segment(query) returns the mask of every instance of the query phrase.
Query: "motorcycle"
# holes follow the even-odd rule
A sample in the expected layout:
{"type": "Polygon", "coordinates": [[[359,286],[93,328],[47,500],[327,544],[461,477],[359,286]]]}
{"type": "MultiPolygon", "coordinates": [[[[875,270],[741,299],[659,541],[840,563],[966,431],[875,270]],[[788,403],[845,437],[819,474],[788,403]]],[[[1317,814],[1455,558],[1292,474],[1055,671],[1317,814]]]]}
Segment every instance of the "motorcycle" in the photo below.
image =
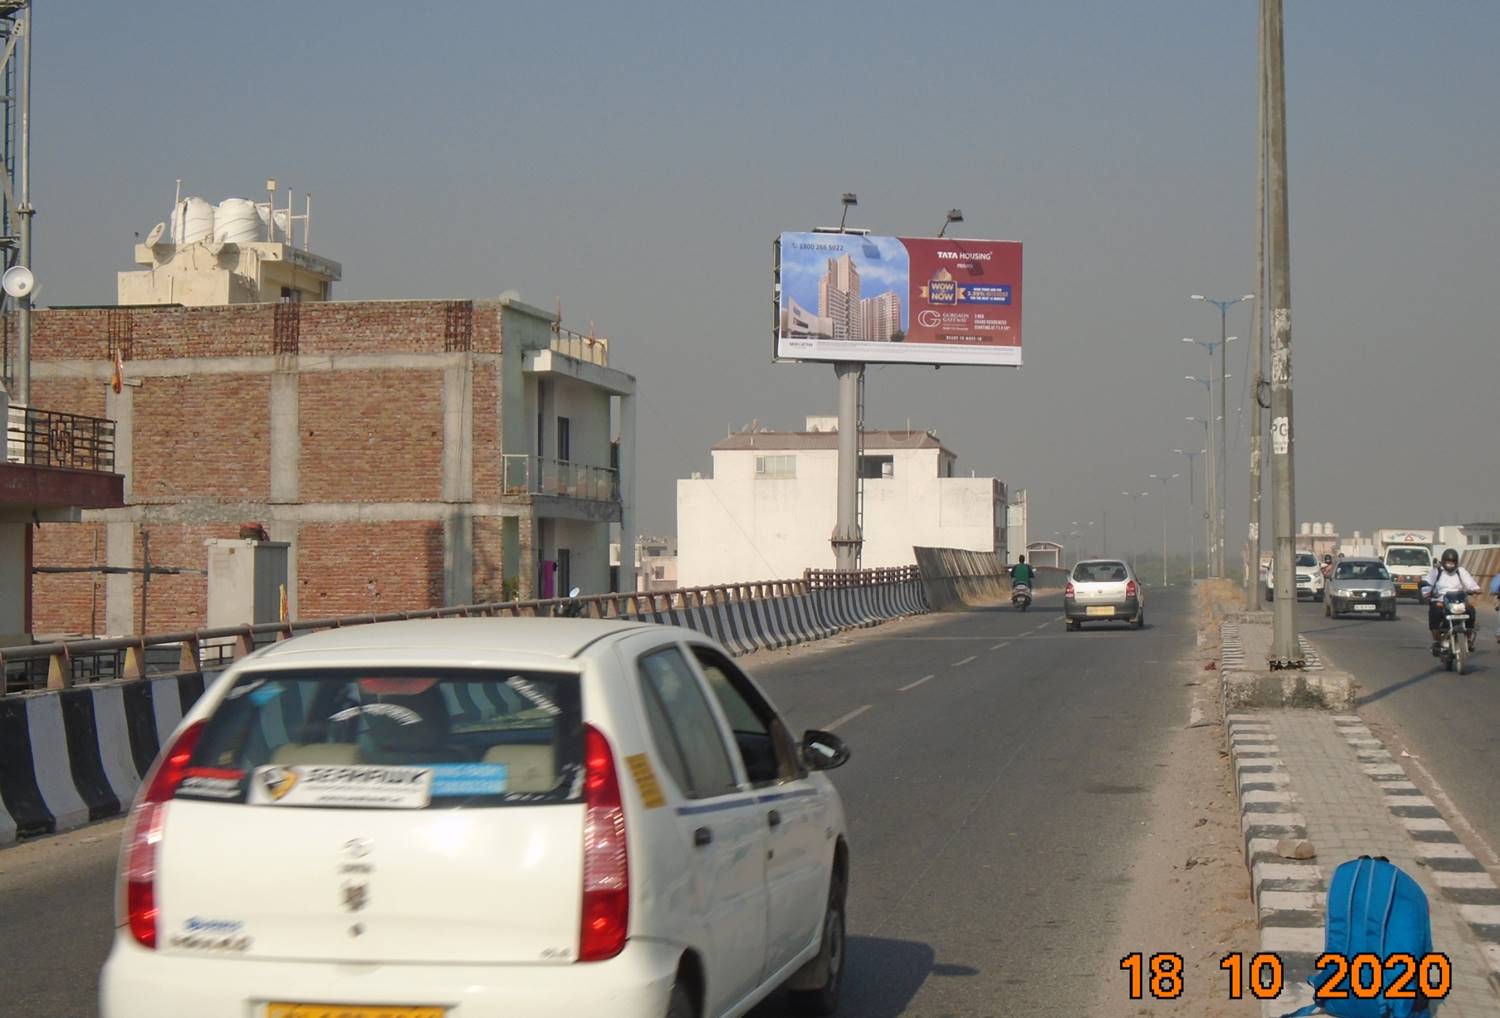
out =
{"type": "Polygon", "coordinates": [[[582,616],[583,610],[583,604],[578,599],[581,589],[575,586],[569,592],[566,600],[554,606],[553,611],[553,617],[570,618],[578,618],[582,616]]]}
{"type": "Polygon", "coordinates": [[[1440,631],[1439,656],[1447,670],[1454,671],[1461,675],[1466,673],[1468,657],[1472,651],[1475,636],[1471,626],[1474,619],[1472,607],[1468,604],[1468,594],[1461,592],[1451,592],[1443,596],[1444,618],[1444,628],[1440,631]]]}
{"type": "Polygon", "coordinates": [[[1023,582],[1019,582],[1014,585],[1012,597],[1012,605],[1023,612],[1027,610],[1032,600],[1032,595],[1030,585],[1023,582]]]}

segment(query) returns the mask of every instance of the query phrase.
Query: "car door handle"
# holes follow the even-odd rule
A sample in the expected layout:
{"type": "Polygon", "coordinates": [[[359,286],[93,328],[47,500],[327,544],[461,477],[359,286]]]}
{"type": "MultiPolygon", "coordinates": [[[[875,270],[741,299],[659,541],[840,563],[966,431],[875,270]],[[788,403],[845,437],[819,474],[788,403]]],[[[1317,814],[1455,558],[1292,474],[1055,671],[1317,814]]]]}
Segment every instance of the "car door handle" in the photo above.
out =
{"type": "Polygon", "coordinates": [[[782,822],[782,816],[778,810],[773,809],[768,812],[768,824],[772,827],[778,827],[782,822]]]}
{"type": "Polygon", "coordinates": [[[695,830],[693,836],[693,842],[695,847],[704,847],[710,845],[713,840],[713,835],[711,829],[707,827],[700,827],[695,830]]]}

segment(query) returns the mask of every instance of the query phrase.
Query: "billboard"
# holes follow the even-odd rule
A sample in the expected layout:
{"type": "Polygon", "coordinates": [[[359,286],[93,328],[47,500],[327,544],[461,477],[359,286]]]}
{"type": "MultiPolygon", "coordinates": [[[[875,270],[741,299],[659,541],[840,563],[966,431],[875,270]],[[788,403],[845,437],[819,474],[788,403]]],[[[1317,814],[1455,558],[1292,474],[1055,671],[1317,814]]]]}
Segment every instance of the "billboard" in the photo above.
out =
{"type": "Polygon", "coordinates": [[[775,356],[786,360],[1019,366],[1021,362],[1021,293],[1022,245],[1018,242],[948,238],[910,238],[822,232],[781,234],[777,246],[777,314],[775,356]]]}

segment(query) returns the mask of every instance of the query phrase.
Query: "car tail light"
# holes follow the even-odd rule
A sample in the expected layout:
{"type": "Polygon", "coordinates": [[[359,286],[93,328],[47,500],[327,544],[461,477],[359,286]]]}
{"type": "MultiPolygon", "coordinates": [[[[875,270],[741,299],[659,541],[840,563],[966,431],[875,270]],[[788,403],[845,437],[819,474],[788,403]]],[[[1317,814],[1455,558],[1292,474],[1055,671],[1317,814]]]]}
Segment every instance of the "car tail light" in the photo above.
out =
{"type": "Polygon", "coordinates": [[[1127,582],[1126,591],[1127,598],[1135,598],[1138,594],[1138,588],[1136,580],[1132,579],[1127,582]]]}
{"type": "Polygon", "coordinates": [[[121,883],[124,925],[128,925],[133,938],[142,946],[153,949],[157,946],[157,929],[156,874],[158,851],[164,832],[165,806],[173,797],[187,775],[188,765],[206,724],[200,721],[188,727],[165,750],[144,783],[131,812],[122,847],[121,883]]]}
{"type": "Polygon", "coordinates": [[[1073,582],[1069,581],[1066,586],[1065,593],[1066,598],[1071,599],[1075,597],[1075,587],[1073,582]]]}
{"type": "Polygon", "coordinates": [[[604,735],[591,725],[585,725],[585,811],[582,882],[583,886],[579,961],[599,961],[617,956],[625,945],[629,918],[629,880],[627,838],[624,812],[613,751],[604,735]]]}

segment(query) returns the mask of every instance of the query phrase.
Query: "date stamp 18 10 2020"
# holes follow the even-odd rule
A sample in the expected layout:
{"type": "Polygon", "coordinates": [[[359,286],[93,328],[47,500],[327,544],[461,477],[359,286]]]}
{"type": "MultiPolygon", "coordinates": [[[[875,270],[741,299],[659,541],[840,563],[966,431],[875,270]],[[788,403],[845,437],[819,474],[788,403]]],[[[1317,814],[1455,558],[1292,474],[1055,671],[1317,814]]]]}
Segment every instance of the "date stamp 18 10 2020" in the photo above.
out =
{"type": "MultiPolygon", "coordinates": [[[[1402,952],[1383,957],[1369,952],[1348,956],[1331,952],[1320,955],[1315,962],[1314,1000],[1353,999],[1443,999],[1451,990],[1452,972],[1449,956],[1435,951],[1419,958],[1402,952]]],[[[1132,953],[1121,958],[1119,968],[1127,974],[1129,999],[1138,1000],[1148,997],[1163,1000],[1179,999],[1185,989],[1183,956],[1178,952],[1132,953]]],[[[1217,967],[1224,972],[1229,999],[1253,998],[1267,1000],[1279,997],[1285,985],[1285,967],[1281,957],[1272,951],[1248,955],[1235,951],[1221,958],[1217,967]]]]}

